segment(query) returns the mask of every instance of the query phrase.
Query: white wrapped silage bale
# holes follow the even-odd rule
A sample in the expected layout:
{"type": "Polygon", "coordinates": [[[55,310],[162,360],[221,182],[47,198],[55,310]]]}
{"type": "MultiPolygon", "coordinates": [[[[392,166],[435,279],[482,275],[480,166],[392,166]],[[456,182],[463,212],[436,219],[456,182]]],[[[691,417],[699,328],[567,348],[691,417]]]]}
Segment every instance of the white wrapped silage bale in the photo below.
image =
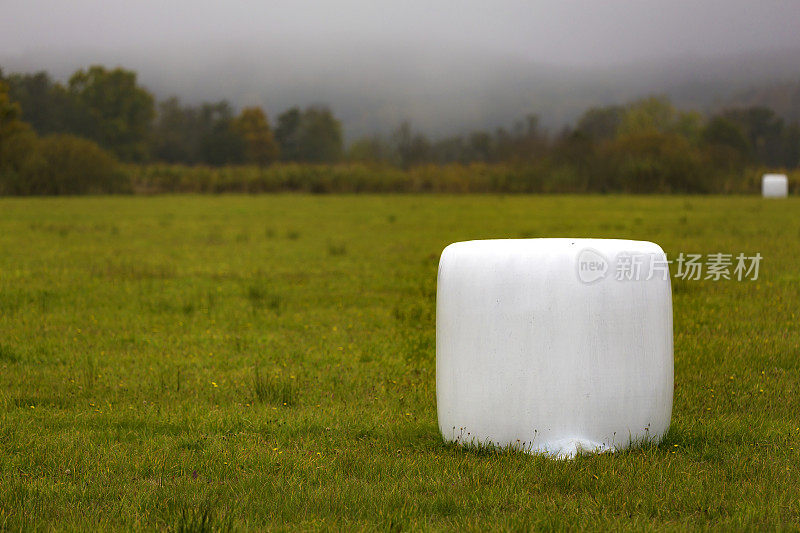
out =
{"type": "Polygon", "coordinates": [[[766,198],[784,198],[788,196],[788,177],[784,174],[764,174],[762,178],[762,195],[766,198]]]}
{"type": "Polygon", "coordinates": [[[673,395],[673,349],[671,289],[665,255],[659,246],[650,242],[596,239],[519,239],[459,242],[449,246],[442,252],[438,276],[436,330],[436,371],[438,422],[444,439],[460,443],[508,445],[539,453],[566,458],[579,452],[620,449],[643,440],[659,441],[669,428],[673,395]],[[616,279],[622,268],[634,256],[639,257],[640,273],[635,279],[616,279]]]}

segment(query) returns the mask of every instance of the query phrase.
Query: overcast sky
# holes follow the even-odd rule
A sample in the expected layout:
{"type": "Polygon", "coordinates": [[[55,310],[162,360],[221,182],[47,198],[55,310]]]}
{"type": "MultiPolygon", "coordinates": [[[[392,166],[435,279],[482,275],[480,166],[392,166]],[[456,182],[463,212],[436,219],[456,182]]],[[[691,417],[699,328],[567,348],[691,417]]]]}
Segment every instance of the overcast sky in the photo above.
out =
{"type": "Polygon", "coordinates": [[[140,82],[160,100],[174,94],[189,104],[226,99],[236,107],[260,104],[271,117],[294,105],[328,104],[342,121],[348,138],[391,130],[404,119],[433,136],[510,124],[529,113],[538,114],[547,127],[556,128],[571,122],[590,106],[624,102],[648,94],[668,94],[677,105],[705,109],[753,87],[800,78],[800,0],[227,0],[0,0],[0,67],[6,72],[46,71],[63,82],[77,69],[93,64],[124,67],[138,72],[140,82]]]}
{"type": "Polygon", "coordinates": [[[461,0],[404,0],[400,1],[354,0],[207,1],[201,0],[0,0],[0,52],[7,57],[43,49],[98,48],[106,51],[202,44],[265,47],[279,45],[300,51],[359,46],[407,46],[411,50],[437,49],[474,50],[557,64],[582,66],[632,62],[650,58],[689,55],[715,56],[736,52],[800,46],[800,0],[461,0]]]}

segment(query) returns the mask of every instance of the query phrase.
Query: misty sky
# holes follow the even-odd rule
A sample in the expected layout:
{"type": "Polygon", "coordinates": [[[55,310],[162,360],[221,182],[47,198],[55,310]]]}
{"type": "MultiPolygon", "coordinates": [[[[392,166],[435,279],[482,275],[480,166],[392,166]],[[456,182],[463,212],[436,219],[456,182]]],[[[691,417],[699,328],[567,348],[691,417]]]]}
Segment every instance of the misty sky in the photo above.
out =
{"type": "Polygon", "coordinates": [[[140,82],[160,100],[174,94],[189,104],[227,99],[235,108],[259,104],[273,117],[292,106],[328,104],[342,121],[347,139],[373,133],[388,133],[404,119],[433,136],[507,125],[531,113],[539,115],[544,125],[555,129],[571,122],[590,106],[624,103],[647,94],[668,94],[678,106],[707,110],[755,86],[800,79],[800,0],[392,0],[226,0],[0,0],[0,67],[6,72],[46,71],[62,82],[75,70],[93,64],[124,67],[138,72],[140,82]]]}
{"type": "Polygon", "coordinates": [[[440,49],[476,50],[491,54],[514,56],[540,62],[579,66],[617,64],[652,58],[688,55],[713,56],[744,51],[797,47],[800,43],[800,0],[529,0],[426,0],[382,1],[378,0],[292,1],[122,0],[1,0],[0,53],[6,57],[44,49],[102,49],[108,51],[177,46],[214,45],[257,47],[266,53],[272,45],[304,52],[363,46],[407,47],[411,50],[440,49]]]}

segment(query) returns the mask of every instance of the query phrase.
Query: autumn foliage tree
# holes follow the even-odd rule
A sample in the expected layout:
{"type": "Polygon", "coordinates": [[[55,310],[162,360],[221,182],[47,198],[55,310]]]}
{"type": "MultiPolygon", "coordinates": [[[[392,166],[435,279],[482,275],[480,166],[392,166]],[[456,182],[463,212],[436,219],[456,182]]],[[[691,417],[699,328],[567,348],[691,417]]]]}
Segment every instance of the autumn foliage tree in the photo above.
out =
{"type": "Polygon", "coordinates": [[[244,147],[244,159],[246,163],[255,164],[261,166],[266,166],[278,159],[279,153],[279,148],[264,112],[260,107],[248,107],[241,111],[232,124],[233,130],[242,138],[244,147]]]}
{"type": "Polygon", "coordinates": [[[23,169],[35,138],[30,127],[21,120],[21,109],[19,105],[11,101],[8,94],[8,86],[0,80],[0,190],[9,188],[9,184],[18,180],[23,169]]]}

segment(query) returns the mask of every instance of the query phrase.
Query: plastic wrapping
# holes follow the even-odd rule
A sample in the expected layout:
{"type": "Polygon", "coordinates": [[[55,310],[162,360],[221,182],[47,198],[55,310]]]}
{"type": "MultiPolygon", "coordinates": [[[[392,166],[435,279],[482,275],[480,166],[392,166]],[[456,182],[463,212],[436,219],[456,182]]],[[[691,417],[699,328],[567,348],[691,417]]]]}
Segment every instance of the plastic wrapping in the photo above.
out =
{"type": "Polygon", "coordinates": [[[673,351],[671,290],[665,255],[657,244],[639,241],[591,239],[521,239],[459,242],[449,246],[442,252],[438,277],[436,329],[436,372],[438,423],[444,439],[460,443],[505,445],[566,458],[578,452],[622,449],[635,442],[660,440],[670,426],[673,392],[673,351]],[[638,274],[626,267],[639,263],[638,274]]]}
{"type": "Polygon", "coordinates": [[[784,198],[788,196],[788,177],[784,174],[764,174],[762,178],[762,195],[766,198],[784,198]]]}

